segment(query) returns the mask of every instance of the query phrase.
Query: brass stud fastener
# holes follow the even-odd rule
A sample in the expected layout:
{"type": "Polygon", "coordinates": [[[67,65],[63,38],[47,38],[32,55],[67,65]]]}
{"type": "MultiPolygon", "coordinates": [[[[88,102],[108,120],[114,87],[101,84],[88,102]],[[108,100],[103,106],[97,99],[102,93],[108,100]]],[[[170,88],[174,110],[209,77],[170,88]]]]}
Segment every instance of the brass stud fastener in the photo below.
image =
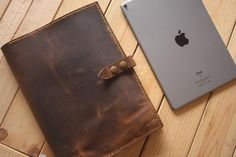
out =
{"type": "Polygon", "coordinates": [[[118,70],[116,66],[113,66],[110,68],[112,73],[115,74],[119,71],[118,70]]]}
{"type": "Polygon", "coordinates": [[[127,66],[127,62],[123,61],[122,60],[119,64],[122,69],[126,69],[128,65],[127,66]]]}

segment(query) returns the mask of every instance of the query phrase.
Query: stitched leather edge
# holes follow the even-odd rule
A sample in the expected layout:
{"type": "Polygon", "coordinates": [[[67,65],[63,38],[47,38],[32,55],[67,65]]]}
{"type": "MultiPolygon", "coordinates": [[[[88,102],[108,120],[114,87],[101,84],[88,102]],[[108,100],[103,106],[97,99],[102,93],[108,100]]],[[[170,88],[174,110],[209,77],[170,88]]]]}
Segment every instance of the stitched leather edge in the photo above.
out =
{"type": "MultiPolygon", "coordinates": [[[[81,11],[95,5],[99,12],[101,17],[102,18],[111,37],[117,46],[119,50],[123,57],[127,57],[126,56],[124,52],[114,34],[108,22],[104,16],[102,10],[99,5],[98,2],[95,2],[90,4],[73,11],[60,17],[53,21],[49,23],[44,26],[37,29],[36,30],[26,34],[11,41],[2,46],[3,47],[9,45],[27,37],[35,34],[41,30],[42,30],[52,25],[73,14],[81,11]]],[[[124,149],[142,139],[153,132],[163,127],[163,125],[159,116],[158,115],[156,110],[152,104],[140,81],[137,76],[136,72],[133,69],[132,71],[133,75],[140,89],[146,100],[152,109],[153,111],[153,121],[155,118],[158,122],[154,129],[153,129],[148,132],[144,133],[144,134],[133,139],[129,142],[125,144],[117,149],[106,155],[103,157],[110,157],[120,152],[124,149]]]]}
{"type": "MultiPolygon", "coordinates": [[[[144,95],[145,99],[148,103],[152,109],[153,111],[153,119],[156,119],[158,122],[154,129],[150,130],[152,131],[147,132],[142,135],[135,138],[114,151],[104,156],[105,157],[110,157],[118,153],[123,149],[128,147],[128,146],[133,144],[139,140],[140,140],[146,136],[150,134],[156,130],[157,130],[164,126],[163,125],[161,121],[160,117],[159,117],[157,112],[150,100],[141,83],[137,76],[136,72],[133,69],[132,71],[133,75],[143,95],[144,95]]],[[[108,22],[104,16],[102,11],[100,7],[97,2],[95,4],[100,14],[100,15],[104,22],[107,28],[107,30],[110,34],[113,40],[119,49],[119,50],[123,57],[127,57],[126,56],[121,46],[118,42],[118,41],[113,32],[108,22]]]]}
{"type": "MultiPolygon", "coordinates": [[[[118,42],[118,41],[115,36],[105,17],[104,18],[103,13],[99,5],[96,2],[96,5],[101,16],[103,20],[104,21],[108,31],[109,31],[110,34],[113,40],[119,49],[119,50],[123,57],[127,57],[126,56],[123,50],[118,42]]],[[[133,69],[132,72],[137,83],[143,95],[145,96],[145,100],[148,101],[152,108],[154,112],[157,113],[156,109],[155,109],[150,100],[143,87],[140,81],[137,76],[135,71],[133,69]]],[[[160,117],[156,114],[154,115],[158,117],[160,117]]]]}

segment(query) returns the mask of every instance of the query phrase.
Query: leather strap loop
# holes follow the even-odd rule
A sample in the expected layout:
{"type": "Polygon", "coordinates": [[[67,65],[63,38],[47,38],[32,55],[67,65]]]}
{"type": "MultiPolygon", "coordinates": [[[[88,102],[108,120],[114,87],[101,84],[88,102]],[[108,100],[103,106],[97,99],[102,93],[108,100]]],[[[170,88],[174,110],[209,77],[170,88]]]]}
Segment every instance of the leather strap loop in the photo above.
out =
{"type": "Polygon", "coordinates": [[[102,79],[107,80],[112,78],[120,74],[129,69],[134,67],[135,65],[136,67],[136,64],[132,56],[127,56],[129,57],[126,57],[119,61],[106,67],[105,67],[99,72],[98,77],[102,79]]]}

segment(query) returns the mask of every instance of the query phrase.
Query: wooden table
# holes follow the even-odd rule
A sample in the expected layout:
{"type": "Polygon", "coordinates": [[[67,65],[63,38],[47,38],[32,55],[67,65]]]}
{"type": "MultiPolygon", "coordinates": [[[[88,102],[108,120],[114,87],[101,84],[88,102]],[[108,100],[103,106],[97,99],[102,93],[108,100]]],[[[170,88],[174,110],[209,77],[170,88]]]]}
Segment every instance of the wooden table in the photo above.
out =
{"type": "MultiPolygon", "coordinates": [[[[200,157],[236,157],[236,82],[231,83],[198,100],[192,104],[175,112],[171,110],[143,54],[121,12],[120,7],[121,0],[98,0],[101,6],[105,15],[127,55],[133,54],[137,63],[136,71],[145,89],[163,121],[165,127],[160,131],[139,142],[135,145],[127,149],[116,157],[186,157],[184,156],[193,157],[197,156],[200,157]]],[[[35,120],[4,58],[0,51],[0,114],[1,128],[8,130],[8,136],[0,142],[0,157],[12,157],[37,156],[44,153],[48,157],[52,157],[50,149],[35,120]]],[[[0,46],[13,39],[29,32],[69,12],[94,1],[92,0],[0,0],[0,46]]],[[[236,0],[205,0],[204,3],[232,56],[236,61],[236,0]]]]}

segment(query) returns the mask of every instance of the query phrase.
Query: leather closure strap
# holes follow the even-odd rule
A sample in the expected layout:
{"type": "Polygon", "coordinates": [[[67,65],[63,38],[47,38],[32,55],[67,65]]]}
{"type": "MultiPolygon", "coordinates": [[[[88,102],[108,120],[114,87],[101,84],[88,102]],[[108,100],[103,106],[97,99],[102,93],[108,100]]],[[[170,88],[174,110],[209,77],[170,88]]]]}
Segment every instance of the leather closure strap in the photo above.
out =
{"type": "Polygon", "coordinates": [[[120,74],[129,69],[134,67],[135,65],[136,67],[136,64],[132,56],[127,56],[129,57],[126,57],[119,61],[106,67],[105,67],[99,72],[98,77],[102,79],[107,80],[112,78],[120,74]]]}

